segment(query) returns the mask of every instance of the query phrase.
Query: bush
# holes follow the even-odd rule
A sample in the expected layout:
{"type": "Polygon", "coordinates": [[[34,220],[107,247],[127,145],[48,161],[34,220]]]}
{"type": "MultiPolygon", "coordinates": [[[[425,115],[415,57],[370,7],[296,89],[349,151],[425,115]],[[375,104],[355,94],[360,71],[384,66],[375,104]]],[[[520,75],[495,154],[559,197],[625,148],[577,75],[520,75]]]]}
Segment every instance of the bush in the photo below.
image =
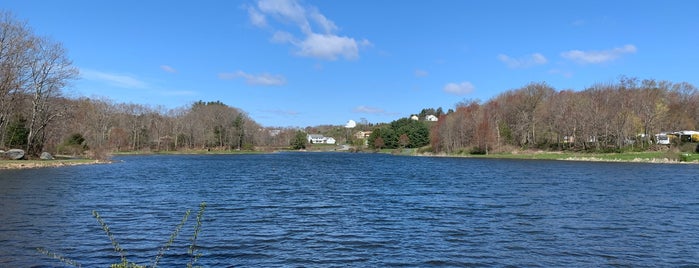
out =
{"type": "Polygon", "coordinates": [[[680,152],[689,153],[695,152],[698,144],[694,143],[685,142],[685,143],[680,144],[678,148],[679,148],[680,152]]]}
{"type": "Polygon", "coordinates": [[[487,151],[479,146],[473,146],[469,152],[469,154],[476,155],[483,155],[487,154],[487,151]]]}
{"type": "Polygon", "coordinates": [[[687,153],[681,153],[679,156],[678,161],[682,162],[686,162],[690,161],[691,157],[691,155],[687,153]]]}
{"type": "Polygon", "coordinates": [[[82,134],[78,133],[74,133],[65,139],[64,142],[57,146],[57,152],[62,153],[74,155],[82,155],[85,151],[89,149],[82,134]]]}

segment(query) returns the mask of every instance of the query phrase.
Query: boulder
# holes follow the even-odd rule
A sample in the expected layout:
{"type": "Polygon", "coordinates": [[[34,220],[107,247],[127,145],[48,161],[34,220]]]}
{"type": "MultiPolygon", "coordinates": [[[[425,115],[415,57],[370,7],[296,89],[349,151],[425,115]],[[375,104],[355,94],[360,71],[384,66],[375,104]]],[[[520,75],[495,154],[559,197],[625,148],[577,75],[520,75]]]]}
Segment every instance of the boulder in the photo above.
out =
{"type": "Polygon", "coordinates": [[[25,151],[21,149],[11,149],[7,151],[6,150],[5,155],[6,157],[13,160],[19,160],[24,158],[25,156],[25,151]]]}
{"type": "Polygon", "coordinates": [[[54,158],[50,153],[46,152],[42,152],[40,156],[40,159],[45,160],[50,160],[54,159],[54,158]]]}

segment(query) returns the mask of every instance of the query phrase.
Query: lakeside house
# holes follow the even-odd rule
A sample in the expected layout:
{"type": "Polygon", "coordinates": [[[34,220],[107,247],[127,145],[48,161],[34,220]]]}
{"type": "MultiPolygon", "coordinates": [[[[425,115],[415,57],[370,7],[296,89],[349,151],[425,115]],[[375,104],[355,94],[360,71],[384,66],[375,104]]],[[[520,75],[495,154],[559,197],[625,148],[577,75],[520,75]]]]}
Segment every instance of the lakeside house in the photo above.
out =
{"type": "Polygon", "coordinates": [[[334,138],[330,137],[325,137],[324,135],[318,134],[308,134],[307,137],[309,143],[314,144],[335,144],[336,142],[336,140],[334,138]]]}

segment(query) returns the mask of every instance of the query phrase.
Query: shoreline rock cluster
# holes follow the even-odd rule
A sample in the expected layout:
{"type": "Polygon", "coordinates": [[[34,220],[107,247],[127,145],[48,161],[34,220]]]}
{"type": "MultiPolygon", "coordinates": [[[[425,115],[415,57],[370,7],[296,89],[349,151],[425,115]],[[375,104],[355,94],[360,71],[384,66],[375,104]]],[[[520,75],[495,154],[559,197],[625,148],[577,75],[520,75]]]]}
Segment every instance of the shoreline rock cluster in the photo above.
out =
{"type": "MultiPolygon", "coordinates": [[[[26,153],[24,150],[20,149],[11,149],[7,151],[1,150],[0,151],[0,159],[19,160],[26,160],[26,153]]],[[[39,159],[44,160],[52,160],[55,158],[50,153],[46,152],[42,152],[40,155],[39,159]]]]}
{"type": "Polygon", "coordinates": [[[11,149],[7,151],[0,150],[0,159],[20,160],[24,159],[25,155],[26,155],[25,151],[21,149],[11,149]]]}

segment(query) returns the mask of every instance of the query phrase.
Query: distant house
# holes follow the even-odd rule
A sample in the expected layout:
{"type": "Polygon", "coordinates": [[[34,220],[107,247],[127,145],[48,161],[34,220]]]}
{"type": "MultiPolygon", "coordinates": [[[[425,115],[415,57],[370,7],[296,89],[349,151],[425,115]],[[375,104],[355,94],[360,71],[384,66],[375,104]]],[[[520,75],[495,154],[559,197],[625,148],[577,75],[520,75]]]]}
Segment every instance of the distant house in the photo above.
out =
{"type": "Polygon", "coordinates": [[[430,121],[434,122],[438,121],[438,117],[434,115],[427,115],[425,118],[426,121],[430,121]]]}
{"type": "Polygon", "coordinates": [[[573,136],[564,136],[563,139],[563,143],[574,143],[575,141],[575,137],[573,136]]]}
{"type": "Polygon", "coordinates": [[[336,142],[336,140],[334,138],[330,137],[326,137],[320,134],[308,134],[307,137],[309,143],[316,144],[335,144],[336,142]]]}
{"type": "Polygon", "coordinates": [[[415,121],[419,120],[419,117],[416,115],[411,115],[410,118],[411,120],[415,120],[415,121]]]}
{"type": "Polygon", "coordinates": [[[365,139],[369,138],[372,133],[372,131],[358,131],[358,132],[354,134],[355,138],[360,139],[365,139]]]}
{"type": "Polygon", "coordinates": [[[670,135],[669,135],[666,133],[661,133],[659,134],[655,134],[656,143],[658,144],[667,145],[671,144],[670,135]]]}

